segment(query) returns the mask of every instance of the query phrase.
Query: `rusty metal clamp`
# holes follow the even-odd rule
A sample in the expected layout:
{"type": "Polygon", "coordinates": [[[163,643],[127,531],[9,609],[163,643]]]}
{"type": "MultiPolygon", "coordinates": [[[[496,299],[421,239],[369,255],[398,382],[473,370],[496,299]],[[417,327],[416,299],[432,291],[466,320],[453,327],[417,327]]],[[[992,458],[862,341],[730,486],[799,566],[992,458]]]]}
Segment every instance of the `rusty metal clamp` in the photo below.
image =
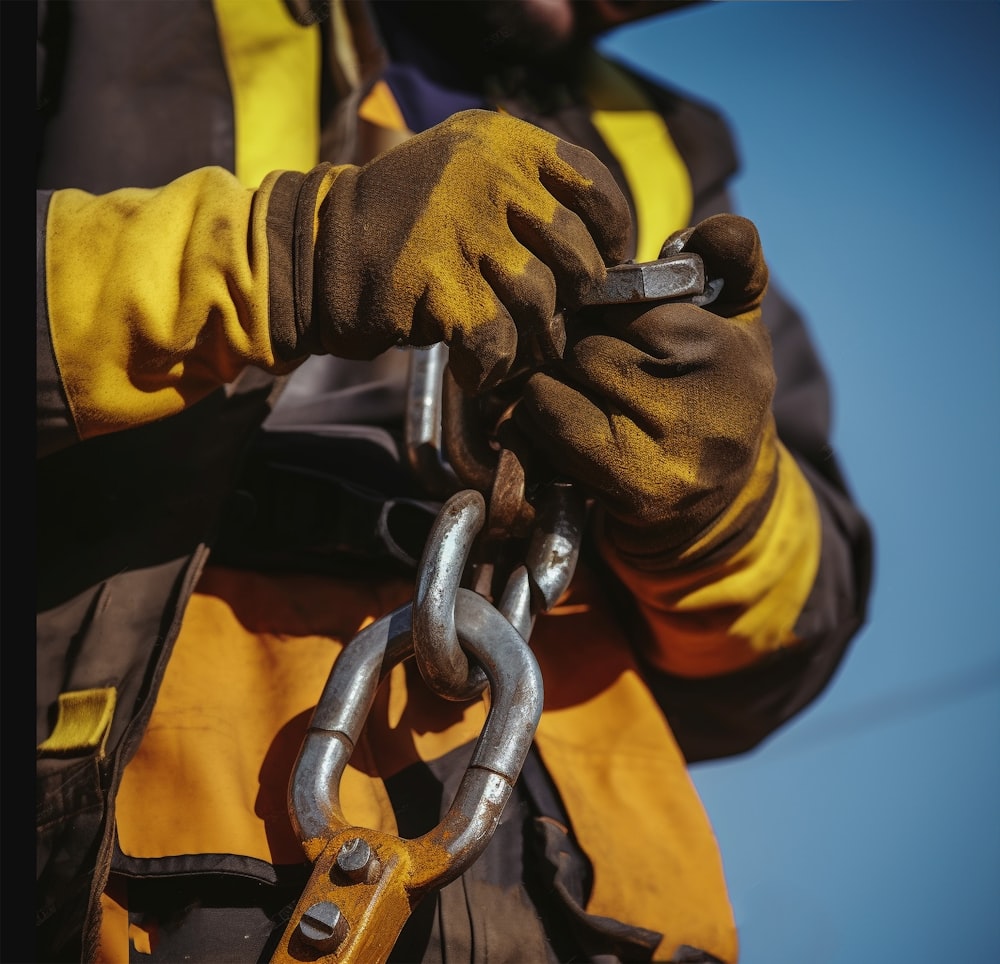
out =
{"type": "Polygon", "coordinates": [[[462,646],[481,664],[490,686],[490,712],[451,807],[437,827],[411,841],[347,823],[340,801],[340,782],[369,713],[380,682],[392,667],[413,654],[411,607],[406,604],[362,631],[342,652],[328,680],[298,758],[289,791],[289,811],[307,856],[314,862],[312,874],[271,961],[275,964],[319,960],[348,964],[385,962],[408,916],[422,896],[458,877],[480,854],[490,840],[528,752],[542,709],[543,694],[540,670],[525,641],[491,604],[472,591],[458,588],[455,600],[455,627],[462,646]]]}

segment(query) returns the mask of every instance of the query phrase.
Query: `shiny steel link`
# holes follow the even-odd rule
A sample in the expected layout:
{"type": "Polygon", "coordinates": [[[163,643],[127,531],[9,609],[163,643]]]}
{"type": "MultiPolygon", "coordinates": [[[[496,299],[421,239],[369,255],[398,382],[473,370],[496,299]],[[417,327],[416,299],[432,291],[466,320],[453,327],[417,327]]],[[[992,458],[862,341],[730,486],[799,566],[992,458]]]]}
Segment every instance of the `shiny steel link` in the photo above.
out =
{"type": "Polygon", "coordinates": [[[480,493],[470,489],[455,494],[442,507],[431,529],[418,570],[413,603],[413,638],[416,663],[427,685],[438,695],[450,700],[462,701],[474,698],[485,689],[486,678],[481,669],[470,663],[460,644],[455,622],[455,602],[469,555],[476,536],[482,528],[486,514],[485,501],[480,493]]]}
{"type": "Polygon", "coordinates": [[[511,572],[498,605],[500,611],[525,639],[529,639],[537,613],[549,611],[559,600],[568,588],[577,564],[585,517],[585,500],[570,482],[556,481],[548,485],[538,499],[537,523],[533,530],[525,553],[524,564],[516,567],[511,572]]]}
{"type": "Polygon", "coordinates": [[[513,570],[508,579],[497,607],[500,612],[527,642],[530,637],[534,622],[535,608],[532,600],[531,581],[527,569],[523,564],[513,570]]]}
{"type": "MultiPolygon", "coordinates": [[[[431,530],[418,571],[413,604],[413,638],[416,663],[427,685],[438,695],[450,700],[463,701],[479,696],[486,683],[484,675],[463,653],[455,625],[454,604],[475,539],[483,527],[487,507],[481,494],[471,489],[454,494],[443,506],[431,530]]],[[[524,565],[516,566],[509,574],[497,608],[525,640],[529,639],[537,613],[550,610],[568,588],[577,562],[584,521],[584,499],[569,482],[550,482],[539,500],[538,518],[528,543],[524,565]]]]}
{"type": "Polygon", "coordinates": [[[410,349],[404,431],[405,444],[408,461],[413,472],[419,478],[430,495],[440,498],[448,496],[462,487],[450,465],[445,460],[442,453],[442,392],[443,374],[447,365],[448,349],[446,344],[440,343],[425,349],[410,349]]]}
{"type": "Polygon", "coordinates": [[[577,564],[585,519],[585,500],[574,485],[565,481],[555,481],[549,485],[539,506],[537,523],[527,549],[525,563],[533,584],[540,598],[537,603],[537,611],[547,611],[553,607],[568,588],[577,564]]]}
{"type": "MultiPolygon", "coordinates": [[[[348,825],[339,801],[339,783],[366,720],[379,684],[393,666],[414,654],[412,608],[406,604],[360,632],[339,656],[316,708],[290,784],[289,813],[304,845],[348,825]]],[[[477,813],[473,788],[480,785],[484,775],[470,772],[478,768],[500,776],[512,785],[516,780],[534,734],[542,706],[542,682],[537,663],[523,639],[490,603],[470,590],[457,589],[454,606],[455,626],[462,645],[475,657],[490,688],[490,711],[463,781],[462,800],[471,801],[472,810],[467,813],[469,826],[490,822],[477,813]]],[[[457,860],[466,850],[456,837],[444,846],[457,860]]]]}

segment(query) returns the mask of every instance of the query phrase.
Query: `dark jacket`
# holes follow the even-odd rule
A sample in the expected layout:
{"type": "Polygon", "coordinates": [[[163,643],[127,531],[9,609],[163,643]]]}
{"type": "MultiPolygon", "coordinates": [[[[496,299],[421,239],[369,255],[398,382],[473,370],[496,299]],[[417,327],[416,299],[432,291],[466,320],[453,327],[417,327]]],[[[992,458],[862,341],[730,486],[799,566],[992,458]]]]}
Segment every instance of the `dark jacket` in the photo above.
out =
{"type": "MultiPolygon", "coordinates": [[[[179,18],[175,0],[138,4],[43,4],[39,21],[41,139],[38,157],[38,505],[37,739],[38,743],[39,959],[91,959],[97,954],[100,902],[115,860],[128,869],[115,841],[115,801],[124,770],[142,742],[185,612],[221,531],[231,541],[242,474],[262,443],[259,431],[286,381],[248,367],[237,379],[170,418],[77,442],[50,336],[46,292],[46,215],[52,192],[73,186],[96,194],[121,186],[156,186],[209,164],[236,170],[238,153],[224,30],[208,0],[191,0],[179,18]],[[63,694],[84,694],[106,725],[89,739],[52,741],[63,694]],[[178,73],[181,64],[198,64],[199,70],[178,73]]],[[[850,497],[829,444],[828,387],[805,327],[795,310],[772,288],[764,305],[779,374],[775,412],[781,436],[815,492],[823,527],[819,573],[796,628],[800,643],[737,672],[693,680],[644,667],[644,676],[688,761],[744,752],[805,706],[825,687],[865,614],[871,549],[867,524],[850,497]]],[[[738,165],[729,132],[715,110],[635,76],[664,118],[692,181],[692,222],[730,207],[725,185],[738,165]]],[[[302,8],[296,30],[319,32],[323,54],[316,137],[320,158],[342,163],[358,150],[349,131],[364,75],[351,76],[331,52],[331,27],[302,8]]],[[[593,150],[625,181],[618,162],[579,105],[543,114],[509,102],[505,107],[593,150]]],[[[416,494],[404,472],[385,472],[373,448],[361,448],[339,456],[347,466],[370,457],[373,468],[354,480],[379,497],[416,494]],[[378,491],[377,479],[399,479],[397,491],[378,491]]],[[[302,885],[301,871],[277,870],[269,900],[282,906],[302,885]]],[[[375,49],[356,15],[355,47],[375,49]]],[[[245,877],[223,867],[210,888],[245,877]]],[[[453,768],[434,766],[434,780],[446,786],[453,768]]],[[[169,872],[173,903],[188,897],[169,872]]],[[[541,776],[526,793],[537,813],[541,776]]],[[[629,613],[628,593],[622,591],[621,612],[629,613]]]]}

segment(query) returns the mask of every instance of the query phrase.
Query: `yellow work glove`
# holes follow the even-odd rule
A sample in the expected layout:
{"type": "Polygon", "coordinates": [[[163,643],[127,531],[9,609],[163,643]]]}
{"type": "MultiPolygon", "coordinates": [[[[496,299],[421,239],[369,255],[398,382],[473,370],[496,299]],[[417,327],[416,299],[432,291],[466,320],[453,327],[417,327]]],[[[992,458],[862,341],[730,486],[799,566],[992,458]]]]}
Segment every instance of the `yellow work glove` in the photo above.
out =
{"type": "Polygon", "coordinates": [[[754,530],[767,511],[774,490],[777,444],[771,406],[775,380],[769,335],[761,321],[760,305],[769,279],[757,230],[747,218],[718,214],[684,233],[683,249],[703,256],[707,277],[725,280],[720,297],[706,308],[687,304],[636,304],[584,309],[568,325],[568,340],[562,363],[532,376],[514,413],[515,426],[534,448],[596,498],[606,512],[605,534],[618,553],[639,563],[701,560],[720,547],[733,552],[754,530]]]}
{"type": "Polygon", "coordinates": [[[606,266],[624,259],[630,227],[626,201],[607,169],[589,152],[506,114],[474,110],[462,112],[392,149],[360,168],[323,166],[306,175],[284,173],[270,191],[267,214],[269,240],[273,250],[286,235],[293,258],[286,273],[291,282],[285,295],[272,279],[271,333],[276,354],[285,360],[323,352],[350,358],[371,358],[395,344],[425,345],[448,342],[452,369],[461,386],[474,392],[503,378],[515,357],[519,333],[549,322],[558,305],[573,305],[585,288],[604,279],[606,266]]]}

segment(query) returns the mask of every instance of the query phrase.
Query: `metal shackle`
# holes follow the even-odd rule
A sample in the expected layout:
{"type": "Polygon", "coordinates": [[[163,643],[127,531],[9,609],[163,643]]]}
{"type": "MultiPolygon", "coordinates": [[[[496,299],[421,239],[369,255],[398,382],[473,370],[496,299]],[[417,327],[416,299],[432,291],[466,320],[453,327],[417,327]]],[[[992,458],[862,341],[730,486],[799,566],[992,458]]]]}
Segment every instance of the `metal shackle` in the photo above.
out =
{"type": "MultiPolygon", "coordinates": [[[[490,687],[490,708],[483,728],[451,808],[438,826],[412,842],[417,847],[429,844],[442,849],[450,858],[444,866],[435,869],[432,881],[421,881],[421,886],[439,886],[456,877],[478,857],[490,839],[529,750],[542,709],[543,691],[540,669],[524,639],[490,603],[470,590],[458,589],[454,610],[458,639],[482,667],[490,687]]],[[[340,801],[340,782],[372,706],[380,682],[395,665],[413,655],[411,607],[406,604],[360,632],[338,657],[314,714],[295,767],[289,789],[289,814],[310,859],[315,859],[329,837],[348,826],[340,801]]]]}

